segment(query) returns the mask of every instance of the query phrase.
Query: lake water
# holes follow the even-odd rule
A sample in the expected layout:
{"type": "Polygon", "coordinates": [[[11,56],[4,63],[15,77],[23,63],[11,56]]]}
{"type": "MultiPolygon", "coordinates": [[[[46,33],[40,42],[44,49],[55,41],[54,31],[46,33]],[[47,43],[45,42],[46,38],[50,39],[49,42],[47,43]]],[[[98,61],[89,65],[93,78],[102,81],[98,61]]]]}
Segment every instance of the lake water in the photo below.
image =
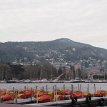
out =
{"type": "Polygon", "coordinates": [[[65,89],[72,89],[72,85],[73,85],[73,89],[76,90],[88,91],[86,90],[88,89],[90,93],[91,91],[92,93],[95,92],[95,88],[97,90],[107,90],[107,83],[1,83],[0,85],[0,89],[5,89],[9,90],[13,89],[13,87],[16,89],[24,89],[25,86],[29,88],[32,88],[30,87],[35,88],[37,85],[38,87],[38,89],[44,88],[45,90],[47,85],[48,90],[52,90],[54,85],[58,86],[57,87],[57,89],[63,89],[65,84],[65,89]],[[89,87],[89,89],[87,88],[89,87]]]}

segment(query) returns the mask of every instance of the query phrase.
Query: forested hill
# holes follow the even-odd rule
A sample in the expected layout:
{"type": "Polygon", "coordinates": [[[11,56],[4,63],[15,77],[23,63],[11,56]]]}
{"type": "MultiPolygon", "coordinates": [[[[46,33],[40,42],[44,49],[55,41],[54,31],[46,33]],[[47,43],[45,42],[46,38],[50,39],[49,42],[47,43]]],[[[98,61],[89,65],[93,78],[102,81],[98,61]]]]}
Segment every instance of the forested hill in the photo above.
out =
{"type": "Polygon", "coordinates": [[[90,58],[98,60],[107,60],[107,50],[105,49],[100,48],[96,47],[86,44],[75,42],[69,39],[65,38],[61,38],[56,40],[43,42],[10,42],[0,43],[0,62],[3,63],[9,62],[18,63],[42,63],[57,62],[66,63],[64,62],[69,62],[69,63],[78,61],[86,59],[84,60],[86,60],[90,58]]]}

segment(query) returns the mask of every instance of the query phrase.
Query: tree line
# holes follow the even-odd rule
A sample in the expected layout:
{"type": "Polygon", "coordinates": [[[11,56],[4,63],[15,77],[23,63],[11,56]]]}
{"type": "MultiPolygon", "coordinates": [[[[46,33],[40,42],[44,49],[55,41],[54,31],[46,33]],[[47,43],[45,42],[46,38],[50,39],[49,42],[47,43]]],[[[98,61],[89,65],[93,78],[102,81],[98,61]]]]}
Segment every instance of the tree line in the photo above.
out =
{"type": "MultiPolygon", "coordinates": [[[[76,73],[77,71],[75,71],[74,66],[70,66],[70,69],[66,69],[66,67],[64,67],[60,66],[57,70],[53,65],[49,64],[47,64],[41,65],[42,64],[30,65],[22,65],[18,64],[16,65],[8,63],[6,64],[0,64],[0,80],[11,80],[16,79],[20,80],[23,79],[38,80],[44,79],[44,78],[48,80],[52,80],[55,79],[62,74],[64,74],[60,79],[68,80],[73,79],[75,79],[77,75],[76,73]]],[[[78,69],[78,76],[80,78],[87,78],[87,77],[86,73],[82,72],[82,70],[80,69],[78,69]]]]}

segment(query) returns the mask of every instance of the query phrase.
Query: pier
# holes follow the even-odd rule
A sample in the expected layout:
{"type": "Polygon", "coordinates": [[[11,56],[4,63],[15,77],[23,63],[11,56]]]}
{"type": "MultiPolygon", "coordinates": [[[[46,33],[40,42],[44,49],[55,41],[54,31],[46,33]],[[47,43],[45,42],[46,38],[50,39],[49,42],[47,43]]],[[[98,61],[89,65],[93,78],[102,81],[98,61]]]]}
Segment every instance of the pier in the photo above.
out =
{"type": "Polygon", "coordinates": [[[23,103],[24,104],[19,103],[21,104],[0,104],[0,107],[8,107],[6,106],[11,107],[88,107],[89,105],[89,107],[93,106],[91,107],[96,106],[102,106],[107,105],[107,97],[92,97],[91,100],[87,100],[86,98],[77,99],[77,100],[78,101],[74,102],[71,100],[58,101],[54,102],[40,103],[28,102],[26,102],[31,104],[25,104],[23,103]]]}
{"type": "Polygon", "coordinates": [[[53,106],[58,107],[86,107],[90,106],[88,107],[95,106],[102,106],[107,105],[107,97],[94,97],[90,100],[86,100],[86,98],[79,99],[75,102],[74,102],[71,100],[59,101],[55,102],[51,102],[39,104],[25,104],[28,105],[33,106],[37,106],[44,107],[42,106],[49,107],[55,107],[53,106]]]}
{"type": "Polygon", "coordinates": [[[35,88],[29,88],[25,86],[23,89],[15,89],[14,86],[12,90],[0,89],[0,106],[5,104],[12,105],[16,105],[24,107],[25,106],[30,107],[28,106],[43,107],[55,107],[53,106],[62,107],[81,107],[81,105],[85,107],[87,105],[96,105],[94,106],[101,105],[107,105],[107,90],[105,89],[98,89],[95,84],[91,84],[93,87],[93,92],[90,91],[90,86],[91,85],[87,84],[86,91],[83,91],[83,88],[81,84],[76,84],[77,88],[75,88],[75,85],[71,84],[69,89],[67,89],[66,84],[65,85],[64,83],[62,88],[60,87],[59,89],[58,85],[54,85],[50,91],[47,85],[44,87],[43,85],[40,89],[37,85],[35,88]]]}

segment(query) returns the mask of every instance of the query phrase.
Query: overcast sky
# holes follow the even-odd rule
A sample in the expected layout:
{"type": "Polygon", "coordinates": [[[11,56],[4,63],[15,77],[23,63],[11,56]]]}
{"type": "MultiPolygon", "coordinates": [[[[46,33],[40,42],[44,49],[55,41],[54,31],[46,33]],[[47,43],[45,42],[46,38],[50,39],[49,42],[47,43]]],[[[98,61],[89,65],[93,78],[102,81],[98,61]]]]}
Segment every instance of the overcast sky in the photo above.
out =
{"type": "Polygon", "coordinates": [[[0,0],[0,40],[1,42],[12,41],[42,41],[53,40],[59,38],[68,38],[77,41],[90,44],[101,47],[107,48],[107,0],[0,0]]]}

